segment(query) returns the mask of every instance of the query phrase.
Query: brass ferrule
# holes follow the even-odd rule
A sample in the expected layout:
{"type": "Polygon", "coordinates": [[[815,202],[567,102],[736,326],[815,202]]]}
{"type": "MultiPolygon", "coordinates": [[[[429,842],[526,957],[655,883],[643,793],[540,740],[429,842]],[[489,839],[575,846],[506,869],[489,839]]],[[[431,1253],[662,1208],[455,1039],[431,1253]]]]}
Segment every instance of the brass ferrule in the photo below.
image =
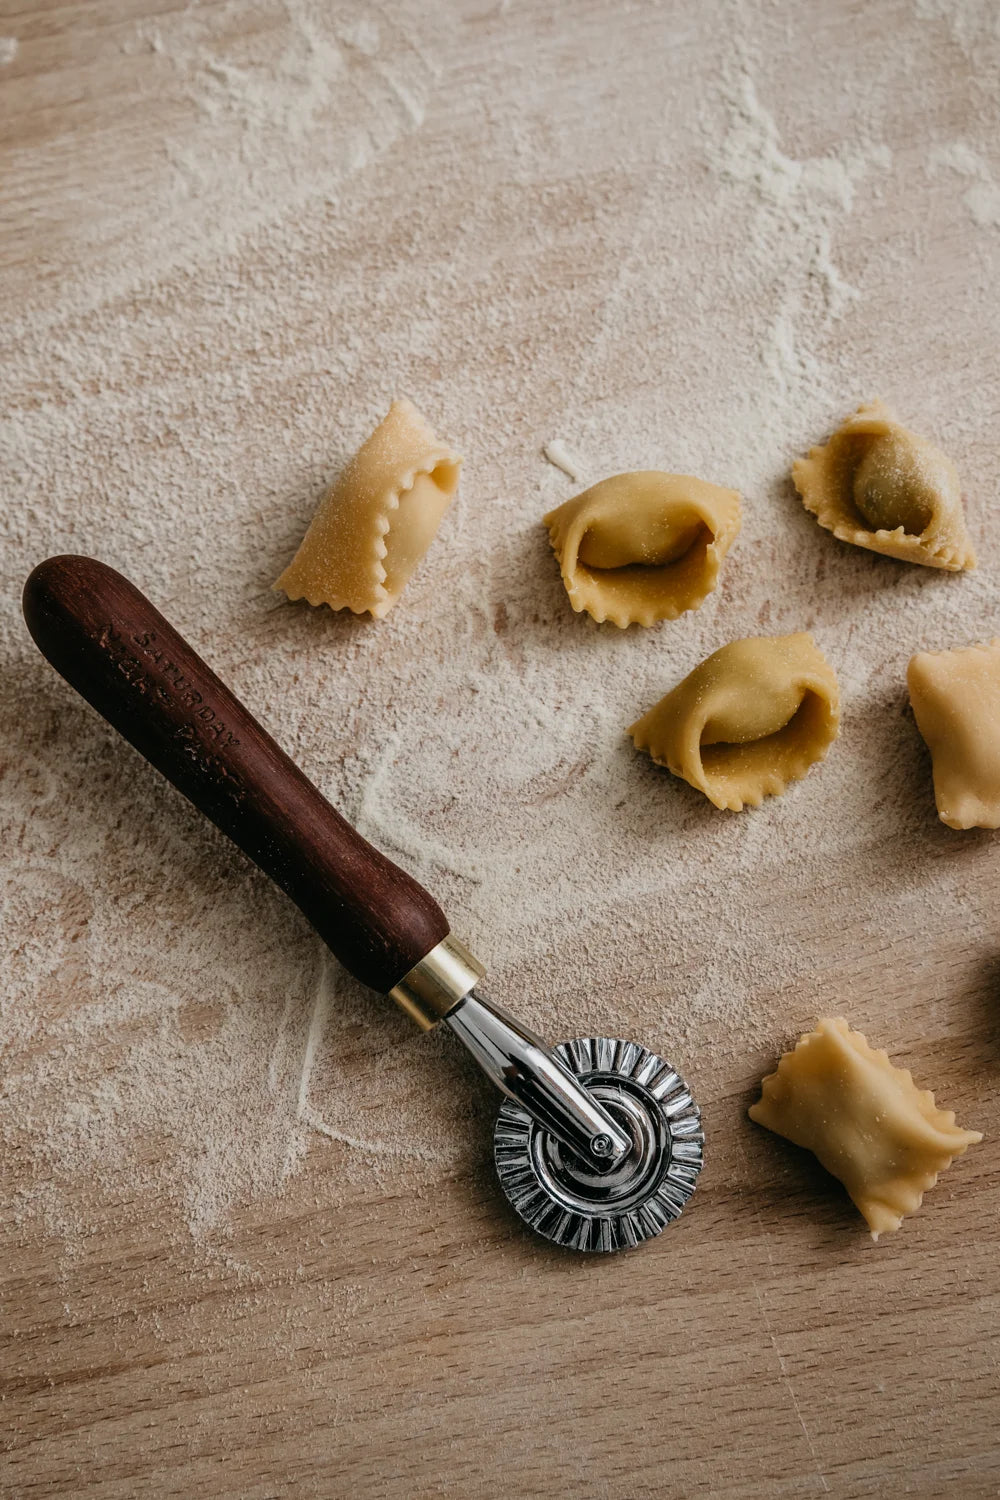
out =
{"type": "Polygon", "coordinates": [[[388,994],[423,1030],[430,1030],[464,999],[485,974],[485,969],[457,939],[449,933],[397,983],[388,994]]]}

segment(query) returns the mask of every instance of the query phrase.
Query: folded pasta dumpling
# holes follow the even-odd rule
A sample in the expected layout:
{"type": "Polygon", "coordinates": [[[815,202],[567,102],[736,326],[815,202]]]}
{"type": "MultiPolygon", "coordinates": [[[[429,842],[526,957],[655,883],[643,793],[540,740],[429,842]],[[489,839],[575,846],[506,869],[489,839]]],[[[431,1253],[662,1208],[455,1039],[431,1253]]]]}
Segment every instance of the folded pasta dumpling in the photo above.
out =
{"type": "Polygon", "coordinates": [[[791,781],[804,777],[811,764],[823,758],[839,730],[839,693],[836,675],[807,632],[783,637],[748,638],[728,644],[711,655],[629,729],[635,746],[704,793],[716,807],[739,811],[746,805],[758,806],[766,795],[780,795],[791,781]]]}
{"type": "Polygon", "coordinates": [[[792,478],[805,507],[838,539],[906,561],[956,571],[975,567],[976,558],[966,530],[959,478],[953,464],[939,449],[895,421],[881,401],[861,406],[822,447],[817,447],[793,465],[792,478]]]}
{"type": "Polygon", "coordinates": [[[904,1216],[915,1211],[942,1171],[970,1145],[981,1141],[981,1133],[957,1128],[954,1113],[936,1108],[933,1093],[918,1089],[908,1071],[893,1066],[885,1052],[876,1050],[842,1018],[820,1019],[815,1030],[802,1036],[793,1051],[783,1054],[776,1071],[763,1079],[761,1099],[749,1109],[750,1119],[814,1153],[825,1168],[842,1182],[867,1222],[875,1240],[883,1232],[898,1229],[904,1216]]]}
{"type": "Polygon", "coordinates": [[[461,459],[438,439],[411,402],[399,399],[353,458],[322,501],[293,560],[273,585],[293,599],[305,598],[313,605],[324,603],[335,609],[346,608],[382,619],[394,605],[434,537],[444,513],[456,493],[461,459]]]}
{"type": "Polygon", "coordinates": [[[938,652],[919,653],[910,660],[907,676],[909,695],[917,726],[931,753],[936,804],[941,821],[954,829],[1000,828],[1000,639],[988,644],[938,652]]]}
{"type": "Polygon", "coordinates": [[[609,620],[623,628],[632,623],[649,625],[697,608],[716,586],[722,561],[741,526],[741,507],[739,494],[692,477],[647,471],[611,476],[544,516],[573,610],[586,611],[598,622],[609,620]]]}

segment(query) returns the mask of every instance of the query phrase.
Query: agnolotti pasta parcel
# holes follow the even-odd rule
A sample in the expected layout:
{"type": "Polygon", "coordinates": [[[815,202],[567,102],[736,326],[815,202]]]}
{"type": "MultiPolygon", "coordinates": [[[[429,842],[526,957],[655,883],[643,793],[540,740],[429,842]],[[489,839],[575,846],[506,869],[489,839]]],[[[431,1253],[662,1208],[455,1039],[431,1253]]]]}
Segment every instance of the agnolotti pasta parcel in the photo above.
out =
{"type": "Polygon", "coordinates": [[[907,675],[909,694],[917,726],[931,751],[935,799],[941,821],[954,829],[1000,828],[1000,639],[988,643],[947,651],[918,653],[910,661],[907,675]]]}
{"type": "Polygon", "coordinates": [[[587,612],[598,622],[609,620],[623,628],[633,623],[647,626],[697,608],[717,584],[722,561],[741,527],[741,507],[739,494],[692,477],[651,471],[641,471],[614,476],[597,484],[544,516],[572,608],[587,612]]]}
{"type": "Polygon", "coordinates": [[[851,1029],[844,1018],[825,1018],[780,1059],[777,1070],[763,1079],[761,1099],[749,1109],[750,1119],[814,1153],[825,1168],[842,1182],[877,1240],[880,1233],[898,1229],[904,1216],[915,1211],[942,1171],[982,1137],[979,1132],[963,1130],[956,1126],[954,1113],[937,1108],[932,1092],[919,1090],[909,1072],[893,1065],[884,1051],[873,1049],[862,1034],[851,1029]]]}
{"type": "Polygon", "coordinates": [[[836,675],[807,632],[781,637],[748,638],[728,644],[711,655],[629,729],[635,745],[705,794],[716,807],[739,811],[746,805],[758,806],[766,795],[780,795],[793,780],[802,778],[813,763],[823,758],[839,731],[839,693],[836,675]]]}
{"type": "Polygon", "coordinates": [[[822,447],[816,447],[793,465],[792,478],[806,509],[814,514],[819,524],[843,541],[909,562],[955,571],[975,567],[976,557],[966,531],[959,476],[947,456],[925,439],[898,423],[880,400],[861,406],[822,447]]]}
{"type": "Polygon", "coordinates": [[[461,459],[435,435],[416,408],[408,401],[399,399],[347,466],[320,505],[295,556],[274,585],[289,597],[383,618],[394,605],[434,537],[443,516],[457,489],[461,459]]]}

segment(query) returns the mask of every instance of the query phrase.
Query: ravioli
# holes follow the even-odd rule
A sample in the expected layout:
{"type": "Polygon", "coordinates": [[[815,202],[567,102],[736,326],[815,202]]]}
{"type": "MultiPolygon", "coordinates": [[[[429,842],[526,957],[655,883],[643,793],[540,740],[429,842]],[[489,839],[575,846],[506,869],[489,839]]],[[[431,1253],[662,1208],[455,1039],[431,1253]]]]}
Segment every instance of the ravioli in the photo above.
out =
{"type": "Polygon", "coordinates": [[[778,795],[825,756],[839,729],[839,692],[836,674],[807,632],[788,636],[751,638],[730,643],[713,653],[631,727],[629,732],[636,746],[703,793],[717,808],[737,811],[760,804],[765,796],[778,795]]]}
{"type": "Polygon", "coordinates": [[[908,1071],[893,1066],[885,1052],[876,1050],[842,1018],[825,1018],[780,1059],[777,1070],[763,1079],[761,1099],[749,1109],[750,1119],[814,1153],[825,1168],[842,1182],[868,1224],[874,1238],[899,1228],[905,1215],[915,1212],[941,1172],[983,1136],[956,1126],[954,1113],[937,1108],[932,1092],[919,1090],[908,1071]]]}
{"type": "Polygon", "coordinates": [[[881,401],[861,406],[823,446],[814,448],[794,464],[791,476],[804,505],[823,527],[843,541],[906,561],[953,571],[974,568],[977,559],[966,530],[960,483],[955,467],[943,452],[896,421],[881,401]]]}
{"type": "Polygon", "coordinates": [[[738,493],[695,478],[651,470],[617,475],[600,482],[546,515],[544,519],[573,610],[587,612],[598,622],[610,621],[622,628],[634,623],[647,626],[699,607],[718,582],[722,561],[741,527],[741,505],[738,493]]]}
{"type": "Polygon", "coordinates": [[[953,829],[1000,828],[1000,639],[990,643],[949,650],[916,654],[910,661],[907,676],[909,695],[917,725],[932,755],[935,801],[941,821],[953,829]]]}
{"type": "Polygon", "coordinates": [[[382,618],[392,609],[435,536],[441,520],[456,493],[461,460],[448,445],[440,441],[411,402],[399,399],[353,458],[322,501],[293,560],[273,585],[291,598],[382,618]]]}

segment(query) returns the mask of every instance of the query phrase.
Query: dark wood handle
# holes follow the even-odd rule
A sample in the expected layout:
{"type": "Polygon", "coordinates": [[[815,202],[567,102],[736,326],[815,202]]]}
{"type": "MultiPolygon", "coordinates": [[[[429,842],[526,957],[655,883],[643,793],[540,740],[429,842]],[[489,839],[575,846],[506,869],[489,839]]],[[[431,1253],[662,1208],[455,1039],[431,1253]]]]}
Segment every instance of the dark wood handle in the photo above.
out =
{"type": "Polygon", "coordinates": [[[449,932],[447,920],[433,898],[410,877],[365,841],[328,802],[158,611],[125,577],[96,560],[79,556],[57,556],[40,564],[25,583],[23,614],[36,644],[61,675],[170,781],[290,895],[341,962],[358,979],[380,991],[388,991],[449,932]]]}

